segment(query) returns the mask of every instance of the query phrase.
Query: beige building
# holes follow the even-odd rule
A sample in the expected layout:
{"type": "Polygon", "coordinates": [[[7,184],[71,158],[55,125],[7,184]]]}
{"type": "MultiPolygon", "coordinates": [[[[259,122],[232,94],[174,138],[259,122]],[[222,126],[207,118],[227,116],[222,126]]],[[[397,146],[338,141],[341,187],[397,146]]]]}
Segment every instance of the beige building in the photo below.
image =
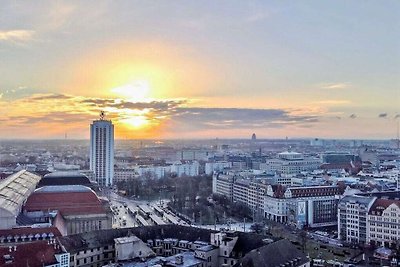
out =
{"type": "Polygon", "coordinates": [[[368,214],[367,223],[367,242],[374,245],[379,246],[394,247],[399,246],[400,234],[400,200],[395,200],[385,199],[376,199],[369,210],[368,214]]]}

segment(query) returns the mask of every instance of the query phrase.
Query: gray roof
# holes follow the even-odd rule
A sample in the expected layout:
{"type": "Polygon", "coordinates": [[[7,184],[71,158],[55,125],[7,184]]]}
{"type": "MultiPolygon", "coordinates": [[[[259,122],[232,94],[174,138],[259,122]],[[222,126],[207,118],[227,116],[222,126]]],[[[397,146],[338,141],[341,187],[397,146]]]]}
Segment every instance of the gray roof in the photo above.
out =
{"type": "Polygon", "coordinates": [[[87,176],[77,171],[59,171],[55,172],[49,173],[44,176],[44,178],[56,178],[73,177],[87,177],[87,176]]]}
{"type": "Polygon", "coordinates": [[[43,193],[47,193],[66,192],[93,192],[91,191],[93,190],[88,187],[81,185],[61,185],[59,186],[44,186],[39,188],[34,191],[36,192],[43,193]]]}
{"type": "Polygon", "coordinates": [[[289,263],[289,266],[298,266],[304,264],[309,261],[305,254],[300,251],[289,241],[285,239],[280,240],[275,242],[253,250],[246,254],[235,266],[258,267],[274,267],[289,263]]]}
{"type": "Polygon", "coordinates": [[[340,201],[340,203],[352,202],[360,204],[365,204],[363,205],[368,206],[374,199],[374,197],[366,196],[352,195],[354,196],[347,196],[343,197],[340,201]]]}
{"type": "Polygon", "coordinates": [[[142,240],[153,240],[169,238],[175,238],[179,240],[198,241],[210,241],[210,234],[215,231],[199,228],[169,224],[169,225],[138,227],[114,229],[107,229],[94,231],[61,237],[58,239],[68,252],[72,253],[83,250],[95,248],[106,245],[110,245],[114,244],[114,239],[117,238],[126,236],[130,234],[136,236],[142,240]]]}
{"type": "Polygon", "coordinates": [[[13,215],[17,216],[19,212],[21,207],[26,200],[36,187],[41,178],[41,177],[35,174],[29,172],[25,170],[22,170],[17,173],[11,175],[2,181],[0,183],[0,209],[5,210],[13,215]]]}

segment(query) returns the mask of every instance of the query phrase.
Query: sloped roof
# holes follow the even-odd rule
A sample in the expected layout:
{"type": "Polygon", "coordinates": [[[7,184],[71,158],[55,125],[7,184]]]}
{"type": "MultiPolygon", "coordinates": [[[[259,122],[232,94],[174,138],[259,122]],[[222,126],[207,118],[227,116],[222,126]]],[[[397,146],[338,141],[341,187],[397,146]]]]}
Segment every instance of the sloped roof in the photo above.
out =
{"type": "Polygon", "coordinates": [[[294,266],[298,266],[304,264],[309,261],[304,253],[300,251],[289,241],[285,239],[280,240],[275,242],[253,250],[246,254],[235,266],[258,267],[274,267],[289,263],[289,267],[294,265],[290,264],[295,262],[294,266]]]}
{"type": "Polygon", "coordinates": [[[273,192],[273,197],[276,198],[283,198],[284,196],[285,190],[286,192],[286,187],[284,185],[280,184],[275,184],[277,185],[271,185],[271,187],[274,193],[273,192]]]}
{"type": "Polygon", "coordinates": [[[19,212],[21,207],[25,201],[34,190],[39,181],[40,181],[41,177],[35,174],[29,172],[25,170],[22,170],[17,173],[11,175],[5,179],[0,182],[0,208],[16,216],[17,216],[19,212]]]}
{"type": "Polygon", "coordinates": [[[368,213],[374,215],[382,215],[382,212],[386,209],[391,205],[394,204],[398,206],[400,209],[400,200],[386,199],[376,199],[372,205],[368,213]]]}
{"type": "Polygon", "coordinates": [[[6,229],[0,230],[0,238],[3,237],[7,238],[7,236],[13,236],[11,237],[18,236],[24,236],[22,235],[29,236],[30,234],[34,235],[39,234],[53,234],[54,237],[59,236],[61,236],[61,234],[57,227],[50,227],[37,228],[29,227],[24,227],[18,228],[6,229]]]}
{"type": "Polygon", "coordinates": [[[17,244],[14,252],[14,246],[10,249],[8,246],[0,247],[0,255],[10,255],[12,258],[12,262],[6,264],[4,256],[0,257],[0,266],[15,267],[26,266],[30,266],[35,267],[52,265],[57,263],[55,256],[57,254],[62,253],[60,247],[54,244],[48,244],[48,241],[35,241],[37,242],[25,243],[17,244]]]}
{"type": "Polygon", "coordinates": [[[30,211],[43,211],[56,210],[60,211],[62,215],[89,214],[101,214],[107,212],[101,201],[92,189],[82,186],[75,186],[68,189],[70,186],[50,186],[43,189],[37,189],[27,200],[23,210],[30,211]],[[66,188],[61,190],[61,187],[66,188]],[[76,190],[73,188],[79,188],[76,190]]]}
{"type": "Polygon", "coordinates": [[[84,185],[88,186],[91,185],[89,178],[85,175],[79,172],[73,171],[59,171],[61,172],[56,172],[50,173],[45,175],[38,185],[38,187],[46,186],[61,185],[84,185]]]}
{"type": "Polygon", "coordinates": [[[206,229],[183,226],[170,224],[170,225],[139,227],[115,229],[110,229],[100,230],[60,237],[58,238],[60,242],[67,251],[71,253],[83,250],[94,248],[101,246],[114,244],[114,238],[124,237],[130,234],[136,236],[142,240],[150,240],[170,238],[175,238],[180,240],[197,241],[197,240],[209,242],[210,240],[210,234],[215,231],[206,229]]]}

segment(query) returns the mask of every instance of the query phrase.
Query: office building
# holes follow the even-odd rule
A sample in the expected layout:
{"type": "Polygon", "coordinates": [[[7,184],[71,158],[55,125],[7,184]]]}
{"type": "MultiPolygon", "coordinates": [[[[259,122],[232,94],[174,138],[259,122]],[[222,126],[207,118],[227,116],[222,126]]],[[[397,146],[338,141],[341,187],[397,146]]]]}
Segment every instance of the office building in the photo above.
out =
{"type": "Polygon", "coordinates": [[[339,196],[343,194],[343,190],[337,186],[324,186],[302,187],[285,187],[281,185],[268,185],[265,198],[264,216],[268,219],[283,223],[288,223],[297,226],[299,229],[306,226],[311,227],[322,227],[336,225],[337,223],[337,207],[339,200],[339,196]]]}
{"type": "Polygon", "coordinates": [[[268,160],[264,163],[260,163],[260,169],[272,173],[277,173],[281,174],[286,175],[296,174],[305,171],[311,171],[315,170],[319,168],[322,162],[319,158],[308,157],[304,157],[304,155],[300,153],[289,151],[279,153],[277,158],[268,160]]]}
{"type": "Polygon", "coordinates": [[[101,186],[109,186],[113,184],[114,168],[114,127],[111,121],[104,119],[104,113],[102,112],[99,120],[95,120],[90,126],[90,168],[94,173],[95,181],[101,186]]]}

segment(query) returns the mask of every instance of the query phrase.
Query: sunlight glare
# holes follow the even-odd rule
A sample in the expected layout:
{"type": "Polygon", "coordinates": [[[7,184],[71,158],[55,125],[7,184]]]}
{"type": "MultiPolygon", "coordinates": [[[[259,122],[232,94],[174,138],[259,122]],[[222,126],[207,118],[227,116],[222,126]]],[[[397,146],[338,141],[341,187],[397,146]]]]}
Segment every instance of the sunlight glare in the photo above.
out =
{"type": "Polygon", "coordinates": [[[140,102],[148,100],[150,89],[149,82],[146,80],[137,80],[130,83],[111,89],[111,92],[124,99],[127,100],[134,102],[140,102]]]}
{"type": "Polygon", "coordinates": [[[148,122],[145,116],[132,116],[132,117],[121,120],[121,121],[129,126],[131,126],[135,128],[139,128],[144,126],[148,124],[148,122]]]}

